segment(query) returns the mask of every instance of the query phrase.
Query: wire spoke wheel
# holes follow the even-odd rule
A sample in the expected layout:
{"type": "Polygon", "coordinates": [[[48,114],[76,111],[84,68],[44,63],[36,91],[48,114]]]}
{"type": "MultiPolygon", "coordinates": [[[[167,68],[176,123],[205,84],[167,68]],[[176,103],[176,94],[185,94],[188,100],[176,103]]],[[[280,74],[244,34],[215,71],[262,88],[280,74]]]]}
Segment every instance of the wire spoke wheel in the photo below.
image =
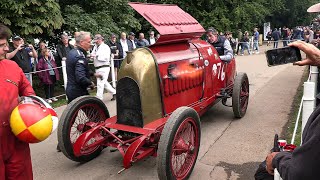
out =
{"type": "Polygon", "coordinates": [[[175,110],[166,123],[161,135],[158,150],[158,160],[157,158],[158,175],[160,180],[169,179],[187,179],[191,174],[197,159],[198,154],[200,145],[200,122],[199,117],[197,113],[194,109],[187,107],[182,107],[175,110]]]}
{"type": "MultiPolygon", "coordinates": [[[[107,108],[102,101],[97,98],[89,96],[82,96],[72,101],[67,107],[64,111],[61,117],[58,128],[58,141],[62,152],[70,159],[79,162],[84,162],[89,161],[99,155],[102,149],[99,145],[88,148],[82,148],[85,149],[81,151],[82,156],[76,157],[74,154],[73,145],[76,141],[83,133],[96,126],[100,123],[105,121],[109,117],[109,113],[107,108]]],[[[88,146],[96,142],[102,138],[101,136],[97,136],[92,138],[87,142],[85,146],[88,146]]]]}
{"type": "MultiPolygon", "coordinates": [[[[76,113],[74,115],[70,121],[70,141],[73,145],[74,144],[81,134],[85,132],[90,129],[91,124],[89,123],[94,123],[98,124],[99,122],[103,122],[107,118],[102,108],[100,108],[98,104],[93,103],[91,104],[86,104],[80,107],[76,113]]],[[[86,150],[81,152],[85,155],[90,154],[96,150],[100,146],[97,146],[90,149],[86,149],[86,150]]],[[[90,139],[86,145],[88,146],[89,145],[99,140],[99,137],[95,137],[90,139]]]]}

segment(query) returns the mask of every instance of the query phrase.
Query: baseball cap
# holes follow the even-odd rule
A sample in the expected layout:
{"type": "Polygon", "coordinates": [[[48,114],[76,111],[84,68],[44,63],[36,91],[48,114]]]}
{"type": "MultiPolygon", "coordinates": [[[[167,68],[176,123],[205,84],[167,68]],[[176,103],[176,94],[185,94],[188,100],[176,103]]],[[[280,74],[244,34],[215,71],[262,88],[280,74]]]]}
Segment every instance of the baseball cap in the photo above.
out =
{"type": "Polygon", "coordinates": [[[15,36],[14,35],[12,39],[15,40],[21,40],[22,38],[20,36],[16,35],[15,36]]]}
{"type": "Polygon", "coordinates": [[[136,35],[132,32],[131,32],[128,34],[134,36],[136,35]]]}
{"type": "Polygon", "coordinates": [[[113,38],[117,36],[115,34],[111,34],[111,38],[113,38]]]}

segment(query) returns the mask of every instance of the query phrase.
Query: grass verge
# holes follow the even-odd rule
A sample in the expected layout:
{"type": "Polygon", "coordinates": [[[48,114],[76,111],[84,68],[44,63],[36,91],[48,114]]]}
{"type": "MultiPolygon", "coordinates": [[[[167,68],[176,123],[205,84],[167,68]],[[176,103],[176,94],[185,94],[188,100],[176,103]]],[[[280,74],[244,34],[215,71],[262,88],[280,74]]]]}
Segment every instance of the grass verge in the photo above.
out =
{"type": "MultiPolygon", "coordinates": [[[[309,74],[309,69],[306,67],[305,69],[298,88],[296,94],[292,103],[290,112],[288,116],[288,121],[286,125],[283,128],[281,137],[282,137],[287,140],[288,143],[292,142],[291,141],[294,130],[295,125],[298,114],[299,109],[301,101],[303,94],[303,84],[306,80],[307,81],[309,74]]],[[[300,116],[298,129],[297,130],[295,138],[294,144],[299,146],[301,142],[301,129],[302,123],[301,116],[300,116]]]]}

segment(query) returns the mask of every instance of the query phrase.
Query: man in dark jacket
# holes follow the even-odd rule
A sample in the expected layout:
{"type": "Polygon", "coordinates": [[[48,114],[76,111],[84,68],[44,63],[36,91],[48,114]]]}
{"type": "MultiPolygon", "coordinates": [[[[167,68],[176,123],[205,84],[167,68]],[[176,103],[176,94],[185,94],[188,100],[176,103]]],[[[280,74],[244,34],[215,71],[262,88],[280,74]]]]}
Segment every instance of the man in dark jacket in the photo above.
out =
{"type": "Polygon", "coordinates": [[[280,39],[281,35],[279,31],[277,29],[276,27],[272,33],[272,38],[274,42],[274,48],[278,48],[278,42],[280,39]]]}
{"type": "Polygon", "coordinates": [[[219,55],[221,60],[223,61],[230,62],[233,57],[233,51],[229,41],[226,37],[218,35],[218,31],[213,28],[209,28],[206,33],[207,35],[208,42],[214,46],[217,51],[219,55]]]}
{"type": "Polygon", "coordinates": [[[137,39],[135,38],[135,34],[132,32],[130,32],[129,35],[129,41],[131,44],[132,48],[133,49],[131,50],[136,49],[137,45],[137,39]]]}
{"type": "Polygon", "coordinates": [[[32,58],[36,58],[38,57],[37,53],[34,48],[31,44],[27,45],[25,45],[23,39],[19,36],[15,36],[11,39],[13,40],[13,45],[14,46],[10,47],[9,51],[6,55],[6,58],[12,60],[16,62],[23,71],[29,82],[32,82],[32,77],[30,73],[32,70],[30,64],[30,56],[34,57],[32,58]],[[30,53],[26,48],[28,47],[30,51],[30,53]]]}
{"type": "MultiPolygon", "coordinates": [[[[269,154],[266,159],[267,170],[269,174],[273,174],[274,168],[277,168],[281,176],[285,180],[303,180],[301,179],[310,180],[318,180],[320,176],[316,173],[318,172],[320,165],[320,106],[318,106],[311,115],[308,120],[305,126],[302,137],[302,142],[301,146],[296,148],[293,153],[282,151],[284,152],[274,152],[269,154]]],[[[320,50],[313,45],[300,41],[296,41],[288,45],[290,46],[294,46],[305,52],[308,58],[302,61],[296,62],[295,65],[301,65],[299,66],[307,65],[320,66],[320,50]]]]}
{"type": "Polygon", "coordinates": [[[95,84],[91,81],[90,77],[91,75],[95,75],[97,77],[102,77],[96,74],[95,74],[89,69],[87,56],[87,52],[91,47],[91,40],[90,33],[88,32],[80,32],[79,36],[76,37],[76,40],[77,48],[71,50],[67,56],[68,61],[66,61],[67,78],[67,82],[66,93],[68,99],[68,103],[80,96],[89,95],[87,88],[93,88],[95,84]]]}
{"type": "Polygon", "coordinates": [[[75,48],[69,43],[69,39],[67,34],[62,34],[61,37],[61,43],[57,45],[57,58],[55,59],[56,61],[57,67],[61,67],[62,65],[61,60],[62,62],[63,58],[67,58],[68,53],[73,49],[75,48]]]}
{"type": "Polygon", "coordinates": [[[139,33],[139,38],[137,42],[137,46],[140,47],[145,47],[151,45],[149,43],[145,38],[143,33],[139,33]]]}

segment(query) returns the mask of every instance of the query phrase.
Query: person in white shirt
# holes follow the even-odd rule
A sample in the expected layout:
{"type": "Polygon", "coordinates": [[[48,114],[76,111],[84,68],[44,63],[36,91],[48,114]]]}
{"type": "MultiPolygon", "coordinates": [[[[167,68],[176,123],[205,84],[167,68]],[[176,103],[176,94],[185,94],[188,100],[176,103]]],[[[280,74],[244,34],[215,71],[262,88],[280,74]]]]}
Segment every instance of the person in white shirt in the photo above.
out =
{"type": "Polygon", "coordinates": [[[101,78],[97,78],[97,91],[96,95],[99,99],[103,100],[103,96],[104,90],[105,88],[108,92],[112,93],[113,97],[111,100],[112,101],[116,99],[116,90],[112,87],[108,81],[108,78],[110,70],[110,64],[111,52],[110,47],[106,44],[104,43],[104,39],[100,34],[96,34],[94,39],[95,43],[95,45],[92,51],[91,56],[93,58],[96,71],[96,73],[101,75],[102,77],[101,78]]]}
{"type": "Polygon", "coordinates": [[[130,50],[129,49],[128,44],[129,44],[126,38],[126,33],[122,32],[121,35],[121,36],[120,40],[119,40],[122,47],[123,53],[123,58],[125,58],[127,54],[126,52],[130,50]]]}
{"type": "Polygon", "coordinates": [[[151,45],[155,44],[156,41],[154,31],[151,31],[149,34],[149,44],[151,45]]]}

